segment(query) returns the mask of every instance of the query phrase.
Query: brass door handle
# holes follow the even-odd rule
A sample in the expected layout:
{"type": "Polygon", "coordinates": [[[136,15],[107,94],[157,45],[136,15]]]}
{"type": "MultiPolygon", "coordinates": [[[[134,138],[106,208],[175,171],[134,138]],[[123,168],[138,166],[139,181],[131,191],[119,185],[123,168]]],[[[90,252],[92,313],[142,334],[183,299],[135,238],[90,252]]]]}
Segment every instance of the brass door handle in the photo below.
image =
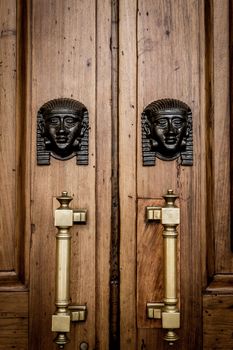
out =
{"type": "Polygon", "coordinates": [[[62,192],[62,196],[56,197],[60,204],[59,208],[55,210],[55,221],[54,225],[57,227],[58,231],[56,235],[56,298],[55,303],[56,307],[56,311],[52,318],[52,331],[57,333],[55,340],[54,340],[60,349],[64,348],[65,344],[69,342],[67,335],[70,330],[70,321],[85,321],[86,317],[87,309],[85,305],[77,306],[69,306],[70,294],[70,271],[71,249],[71,238],[70,229],[74,223],[86,223],[86,210],[74,210],[68,206],[73,198],[66,192],[62,192]]]}
{"type": "Polygon", "coordinates": [[[147,303],[147,318],[162,318],[162,328],[167,329],[167,331],[163,338],[171,345],[179,338],[174,329],[180,328],[180,313],[178,309],[177,286],[177,241],[178,233],[176,229],[180,222],[180,209],[175,204],[175,200],[179,197],[174,194],[172,190],[168,190],[166,195],[163,196],[165,200],[165,207],[146,207],[146,217],[148,222],[154,221],[161,222],[164,228],[163,235],[164,266],[164,296],[163,303],[147,303]]]}

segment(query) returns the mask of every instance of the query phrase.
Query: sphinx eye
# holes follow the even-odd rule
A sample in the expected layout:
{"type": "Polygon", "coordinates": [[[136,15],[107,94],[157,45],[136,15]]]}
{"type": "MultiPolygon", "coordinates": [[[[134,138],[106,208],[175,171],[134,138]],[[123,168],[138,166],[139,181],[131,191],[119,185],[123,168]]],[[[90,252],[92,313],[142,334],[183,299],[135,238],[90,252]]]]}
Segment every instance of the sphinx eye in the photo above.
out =
{"type": "Polygon", "coordinates": [[[59,125],[60,121],[61,120],[57,117],[53,117],[48,119],[48,124],[54,126],[55,126],[59,125]]]}
{"type": "Polygon", "coordinates": [[[172,125],[176,128],[181,128],[184,124],[184,120],[180,118],[176,117],[177,118],[173,118],[172,121],[172,125]]]}
{"type": "Polygon", "coordinates": [[[161,128],[166,128],[168,124],[168,123],[167,119],[163,118],[160,119],[155,122],[157,124],[155,125],[161,128]]]}
{"type": "Polygon", "coordinates": [[[76,118],[70,117],[66,117],[65,120],[65,125],[68,127],[72,127],[76,125],[78,121],[77,120],[76,118]]]}

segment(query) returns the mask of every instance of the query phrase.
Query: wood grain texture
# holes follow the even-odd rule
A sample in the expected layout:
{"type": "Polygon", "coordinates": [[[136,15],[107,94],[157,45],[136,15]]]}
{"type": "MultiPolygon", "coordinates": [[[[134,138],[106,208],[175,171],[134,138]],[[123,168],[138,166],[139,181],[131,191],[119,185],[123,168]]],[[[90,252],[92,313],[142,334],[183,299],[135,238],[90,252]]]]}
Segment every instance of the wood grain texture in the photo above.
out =
{"type": "Polygon", "coordinates": [[[161,199],[148,200],[138,199],[137,226],[137,324],[139,328],[161,328],[161,320],[149,320],[146,316],[146,306],[147,302],[163,302],[163,239],[162,235],[163,227],[158,223],[145,223],[145,210],[146,206],[163,206],[163,200],[161,199]]]}
{"type": "Polygon", "coordinates": [[[29,187],[24,186],[24,181],[28,170],[24,165],[30,163],[28,156],[30,152],[30,148],[25,152],[25,141],[27,133],[22,136],[21,131],[27,119],[22,110],[20,101],[24,104],[25,100],[21,98],[26,90],[22,89],[23,78],[21,64],[26,58],[23,54],[22,39],[22,27],[23,19],[21,11],[21,1],[0,1],[0,120],[0,159],[1,165],[0,180],[1,188],[0,211],[0,305],[0,349],[28,349],[28,295],[27,288],[28,272],[29,236],[30,232],[24,221],[26,216],[25,195],[29,187]]]}
{"type": "Polygon", "coordinates": [[[214,275],[213,279],[209,285],[207,287],[205,291],[209,294],[233,294],[233,276],[228,274],[229,275],[225,275],[221,274],[222,275],[214,275]]]}
{"type": "Polygon", "coordinates": [[[16,243],[15,245],[16,263],[16,272],[21,283],[27,288],[29,277],[29,260],[30,248],[31,224],[30,210],[31,200],[31,157],[32,153],[31,144],[31,115],[27,111],[27,104],[30,100],[31,92],[31,56],[30,37],[31,33],[30,28],[30,1],[17,1],[17,64],[16,105],[16,140],[15,144],[16,150],[16,214],[14,219],[16,243]]]}
{"type": "Polygon", "coordinates": [[[0,180],[1,187],[0,212],[0,270],[11,271],[15,269],[15,252],[14,248],[15,240],[14,222],[16,203],[15,196],[16,174],[15,141],[14,143],[16,128],[15,130],[16,120],[15,112],[16,108],[16,41],[16,0],[9,1],[3,0],[0,4],[0,82],[1,86],[0,93],[0,114],[1,118],[0,129],[0,161],[1,165],[0,180]]]}
{"type": "Polygon", "coordinates": [[[137,79],[136,72],[137,65],[136,48],[136,17],[137,5],[135,1],[131,0],[122,0],[119,4],[119,184],[120,206],[120,277],[121,284],[120,293],[120,312],[121,316],[120,335],[121,349],[134,350],[137,348],[136,341],[136,278],[135,274],[136,268],[136,177],[136,138],[137,116],[137,88],[136,83],[137,79]]]}
{"type": "Polygon", "coordinates": [[[30,111],[33,119],[32,131],[32,149],[36,150],[36,114],[42,104],[51,99],[61,97],[70,97],[80,101],[88,108],[90,122],[89,139],[90,137],[89,166],[76,166],[74,158],[64,163],[53,159],[50,166],[37,166],[35,157],[32,157],[32,220],[33,230],[31,246],[30,316],[30,348],[37,349],[55,349],[53,342],[54,335],[51,331],[51,316],[54,311],[55,289],[55,238],[56,230],[53,225],[53,198],[60,194],[65,189],[74,197],[72,207],[88,209],[88,223],[84,226],[77,226],[72,229],[71,270],[71,301],[75,304],[87,304],[88,310],[87,322],[73,326],[70,336],[72,340],[67,349],[79,348],[79,342],[86,341],[91,349],[95,347],[96,311],[95,313],[96,299],[95,291],[96,281],[96,213],[95,208],[96,198],[95,177],[96,169],[95,140],[96,96],[96,10],[95,1],[39,1],[35,0],[32,5],[32,102],[30,111]]]}
{"type": "Polygon", "coordinates": [[[203,332],[204,337],[203,342],[203,350],[211,350],[215,349],[228,350],[233,349],[233,341],[232,334],[233,320],[232,316],[233,300],[233,295],[203,295],[203,332]]]}
{"type": "MultiPolygon", "coordinates": [[[[157,206],[161,207],[164,206],[164,200],[160,198],[155,199],[138,199],[137,212],[137,324],[138,328],[161,328],[161,320],[149,320],[146,316],[146,302],[163,302],[164,294],[164,275],[163,252],[163,226],[159,223],[147,223],[145,220],[145,208],[148,206],[157,206]]],[[[177,285],[178,307],[179,309],[180,301],[180,230],[178,226],[177,230],[178,234],[177,243],[177,285]]],[[[179,206],[179,201],[177,200],[175,205],[179,206]]]]}
{"type": "MultiPolygon", "coordinates": [[[[199,42],[205,38],[198,34],[204,32],[203,11],[203,1],[158,1],[154,2],[149,1],[139,1],[138,22],[138,119],[146,105],[155,100],[162,98],[177,98],[187,103],[191,107],[193,118],[194,146],[194,167],[185,167],[174,161],[167,162],[158,160],[155,167],[142,167],[141,150],[141,131],[138,127],[138,150],[137,167],[138,171],[137,186],[138,196],[144,198],[157,198],[165,194],[168,188],[172,188],[180,197],[181,219],[180,232],[181,266],[181,328],[179,333],[181,338],[177,347],[185,350],[200,349],[202,342],[202,327],[201,323],[202,311],[201,305],[202,301],[201,294],[202,281],[201,270],[201,263],[203,258],[200,253],[201,249],[201,242],[206,233],[205,220],[205,191],[202,197],[203,180],[205,184],[205,171],[202,167],[205,161],[205,130],[200,127],[205,116],[201,104],[200,91],[203,91],[203,81],[200,77],[203,73],[200,69],[203,65],[200,51],[204,47],[199,42]]],[[[138,333],[139,341],[137,349],[141,349],[141,339],[144,339],[145,333],[149,344],[145,343],[145,349],[153,349],[152,344],[159,344],[160,332],[152,332],[150,342],[147,331],[140,329],[138,333]]],[[[167,347],[160,338],[161,345],[157,348],[167,347]]]]}
{"type": "Polygon", "coordinates": [[[30,212],[29,208],[30,204],[30,146],[29,119],[25,113],[25,106],[26,100],[25,95],[28,88],[27,81],[27,71],[24,69],[28,58],[26,52],[27,39],[24,35],[27,31],[27,18],[26,3],[11,1],[1,1],[1,35],[0,44],[1,48],[0,53],[0,66],[1,102],[0,106],[1,124],[0,139],[1,145],[0,149],[2,169],[0,177],[0,182],[3,187],[1,200],[0,237],[1,244],[0,263],[0,290],[16,290],[17,286],[19,290],[25,289],[28,278],[28,267],[30,224],[29,220],[30,212]]]}
{"type": "Polygon", "coordinates": [[[213,99],[214,103],[213,108],[214,112],[213,137],[213,143],[212,147],[214,151],[212,163],[213,165],[212,172],[212,176],[214,180],[213,195],[213,202],[215,242],[215,259],[216,273],[228,273],[233,272],[233,255],[231,249],[230,224],[230,140],[229,135],[230,123],[229,76],[229,1],[220,2],[215,0],[213,2],[213,43],[214,47],[213,54],[213,65],[214,69],[213,73],[214,83],[213,99]]]}
{"type": "Polygon", "coordinates": [[[204,65],[204,81],[205,91],[202,92],[204,97],[202,105],[204,107],[206,116],[205,121],[206,125],[205,126],[206,134],[205,132],[206,154],[206,187],[209,187],[207,192],[205,187],[203,192],[206,192],[206,203],[209,203],[208,208],[208,215],[206,219],[206,227],[208,227],[208,236],[205,241],[207,243],[208,238],[208,244],[206,244],[206,263],[205,260],[205,255],[203,261],[203,267],[206,272],[205,281],[206,279],[206,285],[208,277],[213,275],[215,271],[215,246],[214,219],[213,196],[213,187],[214,179],[212,175],[212,165],[214,149],[213,148],[213,119],[214,121],[213,107],[214,103],[213,98],[214,83],[213,72],[213,51],[214,47],[213,42],[213,6],[212,1],[206,1],[205,4],[204,15],[205,31],[204,33],[205,37],[204,50],[203,52],[205,56],[204,65]]]}
{"type": "Polygon", "coordinates": [[[0,4],[0,114],[3,121],[0,126],[0,155],[2,163],[0,182],[4,189],[0,202],[0,285],[0,349],[30,349],[34,350],[55,349],[51,327],[51,316],[55,310],[55,229],[53,225],[53,209],[59,205],[55,197],[66,189],[74,198],[71,207],[88,208],[88,222],[86,226],[76,226],[72,229],[71,300],[74,304],[88,303],[88,318],[85,323],[73,325],[67,350],[79,349],[80,343],[86,341],[91,350],[107,350],[109,346],[109,271],[111,216],[111,168],[117,153],[116,135],[119,135],[120,234],[120,307],[121,315],[120,338],[122,350],[166,350],[168,346],[162,339],[164,331],[155,327],[160,327],[159,322],[145,320],[146,301],[160,301],[162,297],[162,242],[149,225],[145,225],[143,216],[145,203],[153,203],[153,198],[160,198],[171,186],[180,197],[181,219],[180,231],[181,319],[180,339],[173,348],[179,350],[216,349],[232,349],[232,253],[230,249],[230,200],[229,71],[228,1],[156,0],[123,0],[119,3],[119,50],[119,63],[111,54],[112,44],[111,29],[111,1],[71,0],[64,1],[32,0],[16,2],[3,0],[0,4]],[[88,109],[90,120],[90,136],[89,165],[85,167],[77,166],[74,159],[64,162],[52,159],[50,167],[36,166],[36,113],[44,102],[57,97],[71,97],[84,103],[88,109]],[[187,103],[193,111],[194,149],[194,167],[183,167],[177,161],[168,162],[157,160],[155,167],[142,167],[140,118],[142,110],[149,102],[164,97],[177,98],[187,103]],[[30,322],[28,322],[28,300],[27,284],[29,273],[29,247],[30,251],[30,322]],[[206,287],[207,278],[216,273],[206,290],[207,294],[202,297],[202,289],[206,287]],[[204,341],[202,345],[202,301],[203,305],[204,341]],[[28,324],[30,331],[29,346],[27,340],[28,324]]]}
{"type": "Polygon", "coordinates": [[[13,348],[23,350],[28,350],[28,292],[7,292],[0,292],[0,349],[4,349],[8,350],[13,348]]]}
{"type": "Polygon", "coordinates": [[[96,338],[95,349],[109,349],[109,285],[110,257],[111,209],[111,201],[112,151],[112,108],[111,104],[112,94],[111,83],[112,85],[111,72],[112,67],[111,58],[111,29],[112,25],[111,2],[103,0],[97,1],[97,17],[96,21],[97,31],[96,54],[97,58],[96,65],[96,81],[96,151],[96,244],[96,338]]]}
{"type": "Polygon", "coordinates": [[[5,317],[10,318],[17,317],[17,318],[21,317],[25,317],[24,318],[28,316],[28,292],[0,292],[0,311],[1,317],[5,317]]]}
{"type": "Polygon", "coordinates": [[[3,350],[15,349],[20,350],[27,350],[28,348],[28,318],[22,318],[24,317],[20,318],[10,318],[0,319],[0,349],[3,350]]]}

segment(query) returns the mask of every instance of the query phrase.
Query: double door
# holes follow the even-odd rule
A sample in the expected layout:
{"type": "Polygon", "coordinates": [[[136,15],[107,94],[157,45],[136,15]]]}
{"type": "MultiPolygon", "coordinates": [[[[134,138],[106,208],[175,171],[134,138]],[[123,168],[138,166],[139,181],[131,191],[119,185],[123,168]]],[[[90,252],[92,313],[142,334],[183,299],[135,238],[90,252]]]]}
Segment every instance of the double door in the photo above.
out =
{"type": "Polygon", "coordinates": [[[55,309],[56,240],[53,213],[59,204],[55,198],[65,190],[74,198],[70,207],[87,209],[87,224],[73,226],[71,230],[70,304],[88,306],[86,322],[72,322],[67,349],[106,349],[137,350],[167,349],[170,345],[164,340],[161,319],[148,319],[147,314],[147,302],[162,302],[164,297],[164,261],[162,227],[160,223],[148,223],[145,219],[145,208],[149,206],[164,206],[163,195],[171,188],[180,197],[176,202],[181,214],[178,229],[177,268],[177,291],[181,322],[177,333],[180,339],[173,344],[174,349],[233,349],[232,333],[233,317],[231,310],[233,299],[232,277],[233,269],[230,224],[230,60],[229,43],[231,39],[229,16],[231,3],[227,1],[178,0],[134,1],[30,0],[24,1],[2,0],[0,4],[1,88],[1,148],[0,253],[0,349],[55,349],[54,335],[51,331],[51,319],[55,309]],[[37,134],[38,112],[45,103],[57,98],[68,98],[81,102],[88,110],[88,165],[77,164],[75,157],[65,160],[50,157],[50,165],[37,164],[37,134]],[[143,166],[142,141],[142,111],[152,102],[163,98],[175,99],[185,102],[192,110],[193,154],[193,165],[182,164],[179,158],[166,160],[157,157],[154,165],[143,166]]]}

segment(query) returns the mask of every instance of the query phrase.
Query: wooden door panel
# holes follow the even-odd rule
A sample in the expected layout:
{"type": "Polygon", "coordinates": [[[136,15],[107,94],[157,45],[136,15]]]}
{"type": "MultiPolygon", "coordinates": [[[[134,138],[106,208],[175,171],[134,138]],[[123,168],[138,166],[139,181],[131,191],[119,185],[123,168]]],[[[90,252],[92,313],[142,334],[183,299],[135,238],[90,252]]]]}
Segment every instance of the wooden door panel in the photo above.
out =
{"type": "Polygon", "coordinates": [[[211,244],[208,254],[210,263],[208,267],[211,274],[211,269],[215,268],[214,273],[232,273],[232,262],[233,255],[231,249],[230,220],[230,140],[229,134],[230,122],[230,79],[229,70],[230,66],[229,41],[229,30],[230,26],[229,19],[229,2],[225,1],[221,4],[217,1],[213,1],[210,7],[206,9],[208,20],[207,24],[209,36],[207,38],[207,55],[209,69],[208,74],[208,78],[210,83],[208,92],[210,97],[209,103],[212,105],[208,107],[209,112],[208,117],[208,121],[211,128],[207,128],[208,147],[207,174],[208,178],[207,191],[207,198],[209,205],[208,225],[209,229],[211,244]]]}
{"type": "MultiPolygon", "coordinates": [[[[164,200],[160,198],[152,199],[139,198],[137,204],[137,326],[139,329],[156,328],[161,329],[161,319],[153,320],[147,318],[146,305],[149,302],[163,302],[164,295],[164,281],[163,279],[164,269],[163,235],[163,226],[157,222],[150,223],[145,220],[145,208],[148,206],[153,206],[162,207],[164,204],[164,200]]],[[[180,270],[180,243],[178,238],[177,247],[177,255],[178,277],[180,270]]],[[[178,298],[180,298],[180,278],[177,279],[177,290],[178,298]]],[[[179,236],[180,234],[180,228],[177,229],[179,236]]],[[[179,200],[175,203],[179,206],[179,200]]]]}
{"type": "Polygon", "coordinates": [[[5,1],[0,2],[0,87],[0,113],[1,117],[0,136],[0,159],[1,163],[0,182],[1,189],[0,212],[0,333],[0,349],[9,349],[17,345],[19,349],[27,349],[28,345],[28,279],[29,233],[30,223],[28,219],[30,214],[26,207],[29,194],[28,179],[29,169],[28,154],[25,154],[25,146],[29,137],[24,128],[27,122],[21,108],[21,101],[25,90],[21,89],[22,79],[22,54],[24,50],[22,31],[23,16],[21,4],[15,1],[5,1]]]}
{"type": "Polygon", "coordinates": [[[8,290],[6,293],[1,291],[0,296],[0,324],[1,328],[0,335],[0,349],[10,349],[14,348],[22,350],[28,349],[28,292],[13,292],[8,290]]]}
{"type": "MultiPolygon", "coordinates": [[[[128,26],[135,28],[137,34],[130,37],[131,44],[126,47],[124,38],[120,36],[120,65],[123,72],[128,78],[127,85],[133,97],[133,91],[137,92],[134,102],[128,92],[120,101],[120,125],[124,125],[127,131],[121,130],[125,144],[127,139],[127,158],[131,160],[126,164],[121,162],[120,173],[122,195],[129,201],[135,201],[137,197],[143,199],[160,197],[165,194],[168,188],[173,188],[180,197],[181,218],[180,233],[181,259],[181,328],[179,332],[181,339],[174,348],[181,349],[201,349],[202,327],[201,322],[195,322],[202,319],[201,294],[202,281],[200,243],[204,242],[205,232],[205,203],[202,196],[205,182],[205,174],[203,166],[205,161],[205,130],[199,127],[206,124],[203,109],[204,99],[202,93],[204,89],[204,82],[202,74],[204,37],[198,34],[204,30],[204,10],[202,1],[189,2],[185,1],[143,1],[138,3],[138,11],[135,12],[131,1],[123,1],[121,8],[120,32],[124,33],[124,28],[128,26]],[[143,109],[151,102],[161,98],[177,98],[187,103],[191,108],[193,113],[194,143],[194,167],[179,166],[176,161],[165,162],[157,159],[154,167],[143,167],[141,151],[141,131],[140,120],[143,109]],[[137,154],[137,163],[133,176],[129,176],[129,166],[135,167],[135,154],[137,154]],[[135,63],[136,67],[129,76],[129,67],[135,63]],[[137,145],[130,140],[137,132],[137,145]],[[132,58],[132,62],[127,62],[128,57],[132,58]],[[133,103],[129,116],[128,110],[133,103]]],[[[122,239],[121,255],[126,256],[121,272],[122,276],[121,293],[127,295],[128,288],[135,289],[135,277],[129,277],[129,265],[133,267],[131,261],[134,256],[128,254],[128,249],[136,246],[135,213],[135,206],[123,204],[123,216],[130,212],[130,220],[127,216],[129,230],[122,222],[122,231],[128,240],[122,239]]],[[[132,349],[139,348],[153,349],[155,343],[159,349],[167,348],[161,337],[161,331],[154,330],[150,332],[138,324],[138,337],[136,332],[135,317],[134,313],[124,313],[128,323],[134,325],[134,331],[126,337],[122,328],[122,348],[132,349]]],[[[120,161],[124,160],[125,145],[120,148],[120,161]]],[[[124,303],[122,299],[121,304],[123,314],[124,303]]],[[[141,237],[142,233],[137,233],[137,237],[141,237]]],[[[142,247],[138,246],[135,250],[142,247]]],[[[141,278],[140,274],[136,277],[141,278]]]]}
{"type": "Polygon", "coordinates": [[[229,72],[230,68],[231,58],[229,50],[229,42],[232,48],[232,37],[229,37],[229,29],[232,33],[232,22],[229,14],[232,9],[232,5],[231,1],[224,1],[221,5],[218,1],[208,2],[206,9],[206,48],[207,70],[208,94],[209,98],[206,100],[207,106],[207,120],[209,127],[207,130],[207,187],[206,191],[207,195],[207,231],[206,235],[207,243],[207,268],[206,272],[207,278],[203,300],[203,349],[209,349],[213,348],[220,349],[229,349],[233,348],[233,342],[230,330],[232,317],[231,312],[232,296],[233,292],[232,283],[232,259],[233,255],[231,246],[232,234],[230,211],[230,193],[231,189],[230,164],[232,161],[230,151],[231,137],[229,132],[230,126],[230,78],[229,72]]]}
{"type": "Polygon", "coordinates": [[[157,223],[149,224],[145,222],[145,208],[148,206],[163,206],[163,200],[159,199],[149,200],[151,199],[138,199],[137,224],[137,324],[139,328],[161,328],[161,320],[148,320],[145,306],[147,302],[163,302],[163,241],[162,233],[163,229],[161,224],[157,223]]]}
{"type": "Polygon", "coordinates": [[[137,55],[135,43],[136,41],[136,21],[137,5],[135,1],[121,1],[119,4],[119,117],[119,185],[120,207],[120,283],[120,312],[121,316],[120,329],[120,348],[136,349],[136,311],[135,307],[136,303],[136,277],[135,273],[136,269],[136,242],[135,238],[136,220],[136,185],[134,181],[136,178],[136,127],[137,95],[136,85],[137,55]]]}
{"type": "Polygon", "coordinates": [[[0,349],[55,349],[51,327],[51,317],[55,310],[55,228],[53,222],[53,211],[58,205],[56,198],[65,189],[74,197],[71,207],[88,209],[88,223],[72,227],[71,272],[71,303],[88,305],[87,322],[72,324],[68,349],[79,349],[81,342],[86,342],[91,350],[106,350],[167,349],[160,321],[151,321],[146,318],[146,301],[163,301],[163,276],[162,227],[158,224],[149,225],[145,221],[145,206],[152,203],[163,204],[162,197],[170,187],[179,195],[178,204],[181,210],[181,223],[179,228],[178,275],[181,318],[180,339],[172,348],[181,350],[216,349],[233,349],[231,333],[232,281],[232,258],[230,228],[230,122],[229,107],[230,83],[229,44],[233,41],[229,35],[231,2],[214,0],[155,0],[122,0],[118,2],[103,0],[29,0],[25,1],[1,0],[0,5],[0,113],[2,120],[0,127],[1,192],[0,211],[0,349]],[[36,162],[37,111],[46,101],[61,97],[73,98],[81,102],[87,107],[89,115],[89,164],[85,166],[76,165],[75,159],[61,161],[51,158],[50,166],[38,166],[36,162]],[[176,161],[164,161],[157,159],[155,166],[146,167],[142,165],[141,139],[141,114],[146,105],[161,98],[175,98],[183,101],[191,107],[193,119],[194,162],[192,167],[183,166],[176,161]],[[116,268],[121,276],[113,279],[116,268]]]}
{"type": "Polygon", "coordinates": [[[26,265],[27,255],[24,251],[24,246],[27,242],[28,232],[25,232],[26,221],[25,206],[25,185],[27,181],[28,170],[24,163],[27,158],[24,152],[25,150],[26,136],[21,139],[21,134],[26,122],[20,113],[22,92],[20,88],[22,60],[21,55],[23,50],[20,45],[22,41],[22,7],[14,1],[2,1],[1,4],[1,65],[1,113],[2,117],[1,130],[1,162],[2,166],[1,175],[1,184],[2,188],[0,230],[1,249],[0,260],[0,279],[4,282],[23,284],[23,279],[26,279],[27,269],[26,265]]]}
{"type": "Polygon", "coordinates": [[[1,211],[0,228],[1,232],[0,239],[1,244],[0,265],[1,271],[11,271],[15,269],[14,232],[14,218],[16,202],[15,198],[16,188],[15,174],[16,172],[15,146],[10,135],[12,135],[12,131],[15,131],[16,119],[15,115],[16,101],[16,65],[17,67],[16,46],[17,41],[16,34],[16,28],[17,24],[16,19],[16,5],[15,1],[8,2],[4,1],[0,4],[2,17],[1,18],[1,55],[0,59],[1,63],[1,80],[2,84],[1,93],[1,114],[5,115],[4,121],[1,125],[1,156],[0,160],[2,165],[0,181],[3,187],[1,191],[5,193],[5,197],[2,197],[0,211],[1,211]]]}
{"type": "MultiPolygon", "coordinates": [[[[34,229],[31,245],[31,272],[30,309],[31,318],[30,329],[30,346],[34,349],[56,348],[52,345],[54,336],[51,331],[51,316],[54,311],[55,289],[55,229],[53,225],[53,199],[65,189],[73,196],[72,207],[84,208],[88,209],[88,221],[86,226],[77,226],[72,229],[71,272],[71,303],[76,304],[87,304],[88,316],[86,322],[73,325],[70,336],[71,341],[67,349],[79,348],[81,342],[89,343],[89,349],[94,349],[97,343],[100,348],[107,348],[108,340],[108,290],[109,272],[107,267],[109,263],[110,216],[104,214],[110,212],[111,204],[110,180],[111,168],[111,122],[111,110],[111,79],[105,81],[104,76],[110,76],[110,21],[111,8],[108,3],[102,2],[101,11],[96,12],[96,1],[49,1],[33,1],[32,8],[32,90],[32,107],[33,123],[32,130],[36,130],[36,118],[37,112],[43,103],[54,98],[67,97],[80,101],[87,107],[89,115],[89,166],[77,166],[74,159],[64,162],[52,159],[50,166],[37,166],[34,156],[32,160],[33,175],[32,180],[32,220],[34,229]],[[96,130],[98,134],[98,142],[96,142],[96,130]]],[[[32,148],[36,149],[36,133],[32,132],[32,148]]]]}
{"type": "MultiPolygon", "coordinates": [[[[93,312],[95,300],[95,293],[93,287],[95,283],[95,210],[95,193],[89,184],[95,182],[95,171],[93,167],[95,163],[95,156],[94,143],[90,142],[90,155],[88,167],[78,167],[75,163],[75,159],[64,162],[52,159],[50,166],[37,166],[35,156],[32,160],[33,175],[32,180],[32,221],[34,228],[31,245],[31,269],[30,312],[31,316],[29,345],[34,349],[57,347],[53,343],[54,335],[51,331],[51,317],[55,309],[54,305],[55,295],[55,229],[53,223],[53,198],[65,190],[74,197],[72,206],[87,208],[89,220],[87,225],[72,229],[71,296],[72,303],[81,304],[88,304],[89,317],[85,325],[80,325],[76,331],[82,340],[86,342],[85,326],[94,329],[95,319],[93,312]],[[40,326],[40,332],[36,331],[40,326]],[[84,279],[85,275],[89,277],[84,279]]],[[[34,116],[32,130],[36,130],[36,120],[37,112],[44,103],[55,98],[64,97],[72,98],[81,102],[87,107],[90,117],[90,141],[95,137],[95,122],[93,118],[95,107],[95,90],[94,85],[86,85],[90,81],[95,81],[95,11],[88,1],[80,7],[76,1],[62,2],[34,1],[32,5],[32,68],[31,78],[33,82],[31,111],[34,116]],[[88,12],[86,31],[89,40],[80,37],[84,19],[88,12]]],[[[36,133],[32,131],[32,148],[36,151],[36,133]]],[[[91,347],[94,343],[94,331],[88,341],[91,347]]],[[[74,345],[75,337],[67,347],[71,349],[74,345]]]]}

